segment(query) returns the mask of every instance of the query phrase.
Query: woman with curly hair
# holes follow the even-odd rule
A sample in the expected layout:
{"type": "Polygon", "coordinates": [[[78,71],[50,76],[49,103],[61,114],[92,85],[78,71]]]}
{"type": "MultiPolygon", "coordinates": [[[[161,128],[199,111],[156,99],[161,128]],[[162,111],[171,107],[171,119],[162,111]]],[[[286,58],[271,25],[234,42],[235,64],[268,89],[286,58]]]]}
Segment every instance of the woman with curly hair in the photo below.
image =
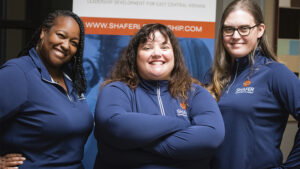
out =
{"type": "Polygon", "coordinates": [[[169,28],[161,24],[147,24],[133,36],[128,46],[117,62],[109,79],[104,82],[97,103],[95,114],[95,135],[98,142],[98,153],[95,164],[95,169],[105,169],[118,168],[122,169],[139,168],[172,168],[193,169],[197,168],[208,169],[211,156],[223,140],[224,134],[224,128],[222,118],[218,107],[212,96],[194,79],[189,74],[184,62],[182,53],[176,37],[169,28]]]}

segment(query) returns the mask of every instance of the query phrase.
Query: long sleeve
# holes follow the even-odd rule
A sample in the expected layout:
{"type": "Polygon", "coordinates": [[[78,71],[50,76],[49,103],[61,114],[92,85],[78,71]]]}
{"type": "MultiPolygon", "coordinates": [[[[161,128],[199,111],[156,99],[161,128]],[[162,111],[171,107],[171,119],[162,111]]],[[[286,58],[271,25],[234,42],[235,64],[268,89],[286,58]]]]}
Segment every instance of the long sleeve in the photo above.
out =
{"type": "Polygon", "coordinates": [[[224,138],[225,133],[223,120],[219,109],[217,104],[210,94],[206,90],[202,88],[197,88],[202,90],[197,91],[191,103],[190,116],[192,125],[183,130],[180,130],[170,135],[163,140],[159,141],[157,144],[152,147],[147,147],[147,149],[154,152],[164,156],[173,158],[178,159],[187,159],[191,160],[212,155],[222,142],[224,138]]]}
{"type": "MultiPolygon", "coordinates": [[[[276,67],[276,70],[274,70],[273,79],[273,90],[275,94],[279,99],[284,108],[284,110],[292,115],[298,122],[299,124],[300,118],[300,91],[299,89],[300,85],[300,81],[292,72],[288,70],[285,66],[281,65],[281,66],[276,67]]],[[[300,131],[298,127],[297,135],[296,133],[294,145],[288,157],[286,162],[281,166],[284,168],[300,168],[300,131]]]]}
{"type": "Polygon", "coordinates": [[[142,147],[148,144],[161,137],[166,135],[183,129],[190,125],[190,124],[183,120],[173,117],[164,116],[148,114],[145,114],[141,112],[133,112],[132,107],[132,100],[129,87],[122,83],[119,82],[110,84],[104,87],[100,92],[96,107],[95,116],[95,135],[97,139],[103,141],[112,146],[116,147],[120,149],[130,149],[142,147]]]}
{"type": "Polygon", "coordinates": [[[6,63],[0,70],[0,120],[0,124],[6,119],[11,116],[19,110],[24,102],[26,101],[27,95],[27,85],[26,81],[27,81],[24,73],[16,64],[10,63],[6,63]]]}

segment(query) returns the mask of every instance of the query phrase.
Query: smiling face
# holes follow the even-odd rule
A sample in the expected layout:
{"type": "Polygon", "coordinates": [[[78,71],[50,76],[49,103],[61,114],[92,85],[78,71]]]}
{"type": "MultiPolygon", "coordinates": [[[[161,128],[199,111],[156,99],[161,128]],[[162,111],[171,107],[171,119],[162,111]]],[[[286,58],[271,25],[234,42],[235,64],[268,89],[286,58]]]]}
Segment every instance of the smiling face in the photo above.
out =
{"type": "Polygon", "coordinates": [[[172,71],[174,67],[174,55],[172,45],[169,39],[170,38],[166,39],[165,38],[159,31],[155,31],[154,34],[154,40],[153,38],[153,34],[150,34],[150,36],[144,44],[139,44],[137,54],[137,62],[138,72],[140,76],[144,79],[149,80],[169,80],[172,71]]]}
{"type": "MultiPolygon", "coordinates": [[[[230,36],[223,35],[223,43],[225,48],[227,52],[231,55],[232,59],[239,58],[243,57],[249,54],[255,48],[259,38],[263,35],[265,27],[264,24],[260,24],[250,30],[250,34],[245,36],[241,36],[238,32],[239,31],[235,31],[232,36],[228,35],[230,36]]],[[[224,25],[226,27],[232,27],[237,28],[242,26],[251,27],[257,24],[254,19],[252,15],[248,12],[244,10],[240,9],[232,11],[225,20],[224,25]]]]}
{"type": "Polygon", "coordinates": [[[47,68],[59,68],[66,63],[68,63],[71,59],[76,53],[79,42],[80,36],[80,29],[76,21],[72,17],[66,16],[60,16],[55,19],[54,24],[49,30],[43,28],[40,35],[40,44],[41,48],[39,52],[41,58],[43,62],[47,68]]]}

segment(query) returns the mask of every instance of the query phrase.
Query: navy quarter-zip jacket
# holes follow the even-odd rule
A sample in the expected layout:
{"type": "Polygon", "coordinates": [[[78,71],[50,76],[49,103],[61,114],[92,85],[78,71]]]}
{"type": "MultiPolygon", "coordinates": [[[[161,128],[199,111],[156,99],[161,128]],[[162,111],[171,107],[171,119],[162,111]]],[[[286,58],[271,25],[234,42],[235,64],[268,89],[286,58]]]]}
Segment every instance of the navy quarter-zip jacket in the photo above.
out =
{"type": "Polygon", "coordinates": [[[298,130],[295,140],[295,143],[290,155],[285,163],[282,162],[282,154],[280,150],[280,145],[287,122],[290,113],[299,123],[300,117],[300,81],[287,67],[266,57],[261,55],[257,50],[254,65],[249,64],[248,57],[236,59],[230,82],[224,90],[218,103],[224,120],[226,133],[224,142],[216,154],[212,163],[214,169],[269,169],[275,167],[289,168],[296,169],[300,169],[300,135],[298,130]],[[250,79],[250,84],[244,83],[250,79]]]}
{"type": "Polygon", "coordinates": [[[174,169],[193,169],[198,168],[205,169],[209,169],[209,161],[212,155],[223,140],[224,136],[224,124],[217,104],[208,91],[198,85],[193,84],[186,104],[181,102],[170,95],[168,88],[168,81],[150,81],[142,80],[135,90],[131,90],[127,85],[121,82],[114,82],[107,85],[100,91],[95,114],[95,135],[98,141],[99,152],[96,159],[95,165],[95,169],[110,169],[114,168],[127,169],[174,169]]]}

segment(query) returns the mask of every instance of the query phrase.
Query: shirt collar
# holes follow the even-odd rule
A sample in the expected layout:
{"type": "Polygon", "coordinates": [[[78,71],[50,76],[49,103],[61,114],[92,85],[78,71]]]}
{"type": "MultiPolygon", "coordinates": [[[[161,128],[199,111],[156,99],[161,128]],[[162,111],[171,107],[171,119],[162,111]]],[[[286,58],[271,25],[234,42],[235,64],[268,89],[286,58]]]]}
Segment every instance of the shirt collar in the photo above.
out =
{"type": "Polygon", "coordinates": [[[140,78],[140,86],[148,93],[156,95],[159,88],[160,94],[165,94],[163,93],[169,92],[168,87],[168,80],[162,80],[158,81],[154,80],[147,80],[140,78]]]}
{"type": "MultiPolygon", "coordinates": [[[[40,72],[41,74],[41,79],[48,82],[53,83],[51,84],[56,83],[52,78],[45,66],[40,58],[40,57],[34,47],[29,50],[29,55],[32,59],[34,63],[40,72]]],[[[68,74],[64,72],[64,79],[69,92],[70,94],[74,89],[72,80],[68,75],[68,74]]]]}
{"type": "MultiPolygon", "coordinates": [[[[247,56],[235,59],[234,66],[235,68],[238,64],[239,66],[239,70],[243,70],[248,67],[252,65],[252,63],[250,63],[249,56],[248,54],[247,56]]],[[[259,49],[256,49],[254,58],[254,62],[253,65],[256,65],[261,64],[262,60],[266,57],[262,56],[262,55],[259,49]]]]}
{"type": "Polygon", "coordinates": [[[40,57],[36,51],[35,48],[31,48],[29,51],[29,56],[30,56],[37,67],[41,74],[41,78],[49,82],[53,82],[53,81],[48,71],[40,58],[40,57]]]}

